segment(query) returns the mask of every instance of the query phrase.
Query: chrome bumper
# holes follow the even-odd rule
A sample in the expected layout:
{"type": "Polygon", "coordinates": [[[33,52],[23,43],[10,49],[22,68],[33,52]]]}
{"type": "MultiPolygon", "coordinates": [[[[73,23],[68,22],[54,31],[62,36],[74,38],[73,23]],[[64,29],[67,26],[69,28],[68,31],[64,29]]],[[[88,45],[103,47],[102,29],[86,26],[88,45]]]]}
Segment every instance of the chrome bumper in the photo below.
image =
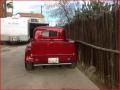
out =
{"type": "Polygon", "coordinates": [[[42,66],[46,65],[44,66],[53,65],[57,65],[55,66],[60,65],[71,65],[73,63],[60,63],[56,64],[57,63],[53,64],[34,64],[34,66],[42,66]]]}

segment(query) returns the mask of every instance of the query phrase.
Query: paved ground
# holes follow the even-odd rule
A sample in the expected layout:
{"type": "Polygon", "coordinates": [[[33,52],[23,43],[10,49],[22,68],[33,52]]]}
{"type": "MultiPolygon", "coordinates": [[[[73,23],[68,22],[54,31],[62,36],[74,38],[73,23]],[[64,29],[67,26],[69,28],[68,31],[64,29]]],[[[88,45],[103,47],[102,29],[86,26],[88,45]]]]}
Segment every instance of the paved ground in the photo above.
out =
{"type": "Polygon", "coordinates": [[[25,45],[21,46],[13,47],[7,47],[7,46],[2,49],[2,85],[4,89],[22,89],[20,88],[29,89],[61,89],[66,88],[66,89],[70,88],[75,89],[98,89],[98,87],[94,84],[80,71],[76,68],[74,69],[70,69],[67,67],[63,67],[51,66],[44,68],[40,67],[36,67],[36,69],[35,70],[31,72],[27,72],[24,67],[24,53],[25,45]]]}

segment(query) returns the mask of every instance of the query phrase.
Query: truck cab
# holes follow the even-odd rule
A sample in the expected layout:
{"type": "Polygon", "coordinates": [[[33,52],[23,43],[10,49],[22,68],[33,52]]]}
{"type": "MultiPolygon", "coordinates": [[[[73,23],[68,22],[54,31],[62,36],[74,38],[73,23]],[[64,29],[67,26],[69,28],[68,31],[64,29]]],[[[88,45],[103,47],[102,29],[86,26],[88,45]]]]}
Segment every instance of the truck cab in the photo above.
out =
{"type": "Polygon", "coordinates": [[[34,68],[34,66],[41,65],[70,65],[71,67],[75,67],[77,62],[77,56],[76,52],[75,43],[73,41],[67,40],[66,40],[65,36],[64,29],[60,27],[40,26],[42,27],[39,27],[35,28],[33,36],[33,38],[29,44],[27,46],[25,52],[25,66],[26,70],[33,70],[34,68]]]}

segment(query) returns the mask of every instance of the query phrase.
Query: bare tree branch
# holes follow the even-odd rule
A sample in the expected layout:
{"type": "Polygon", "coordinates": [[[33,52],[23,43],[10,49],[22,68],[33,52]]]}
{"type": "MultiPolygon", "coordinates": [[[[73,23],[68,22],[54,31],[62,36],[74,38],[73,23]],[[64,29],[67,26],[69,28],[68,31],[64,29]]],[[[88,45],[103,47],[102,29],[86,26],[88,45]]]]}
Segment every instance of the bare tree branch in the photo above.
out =
{"type": "Polygon", "coordinates": [[[61,20],[59,21],[65,21],[62,23],[70,23],[71,19],[75,14],[75,9],[76,11],[79,5],[79,0],[71,0],[73,1],[69,0],[59,0],[57,4],[55,6],[54,4],[52,10],[49,9],[51,15],[49,16],[55,17],[53,18],[57,17],[61,20]]]}

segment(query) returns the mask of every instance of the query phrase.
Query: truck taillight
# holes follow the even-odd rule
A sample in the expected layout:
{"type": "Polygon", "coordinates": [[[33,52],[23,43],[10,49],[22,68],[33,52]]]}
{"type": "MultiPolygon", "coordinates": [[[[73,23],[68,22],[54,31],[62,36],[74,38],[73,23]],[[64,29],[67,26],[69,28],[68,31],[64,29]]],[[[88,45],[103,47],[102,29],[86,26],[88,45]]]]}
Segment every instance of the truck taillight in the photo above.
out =
{"type": "Polygon", "coordinates": [[[34,54],[30,54],[30,57],[34,56],[32,55],[34,54]]]}
{"type": "Polygon", "coordinates": [[[33,59],[32,56],[34,55],[31,54],[27,56],[26,59],[28,60],[32,60],[33,59]]]}

